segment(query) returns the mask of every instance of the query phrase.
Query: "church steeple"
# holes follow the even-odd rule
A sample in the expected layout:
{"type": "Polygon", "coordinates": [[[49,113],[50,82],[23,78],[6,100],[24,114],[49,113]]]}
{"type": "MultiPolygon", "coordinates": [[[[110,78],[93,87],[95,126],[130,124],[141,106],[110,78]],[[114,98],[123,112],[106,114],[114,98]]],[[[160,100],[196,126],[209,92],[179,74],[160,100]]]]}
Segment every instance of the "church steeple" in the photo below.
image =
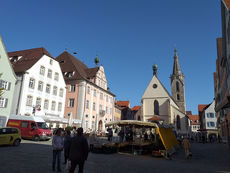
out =
{"type": "Polygon", "coordinates": [[[173,71],[173,75],[177,75],[182,74],[179,63],[179,61],[177,53],[177,49],[175,47],[174,52],[174,60],[173,71]]]}
{"type": "Polygon", "coordinates": [[[173,72],[170,77],[171,79],[171,92],[172,96],[178,105],[180,110],[185,113],[185,89],[184,80],[184,76],[182,72],[179,64],[179,60],[177,52],[177,50],[175,47],[174,52],[174,59],[173,72]]]}

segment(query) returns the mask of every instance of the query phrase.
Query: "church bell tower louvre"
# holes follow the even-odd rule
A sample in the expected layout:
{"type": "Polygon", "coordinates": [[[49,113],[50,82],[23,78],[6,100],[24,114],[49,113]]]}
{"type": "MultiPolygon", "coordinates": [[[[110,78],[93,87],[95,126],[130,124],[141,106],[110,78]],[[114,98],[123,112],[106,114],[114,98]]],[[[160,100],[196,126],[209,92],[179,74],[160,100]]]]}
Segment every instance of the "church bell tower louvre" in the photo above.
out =
{"type": "Polygon", "coordinates": [[[184,75],[181,71],[181,69],[179,63],[179,59],[177,54],[177,50],[175,47],[174,52],[174,60],[173,71],[170,77],[171,81],[171,94],[173,98],[179,107],[180,111],[183,111],[181,112],[185,113],[185,90],[184,79],[184,75]]]}

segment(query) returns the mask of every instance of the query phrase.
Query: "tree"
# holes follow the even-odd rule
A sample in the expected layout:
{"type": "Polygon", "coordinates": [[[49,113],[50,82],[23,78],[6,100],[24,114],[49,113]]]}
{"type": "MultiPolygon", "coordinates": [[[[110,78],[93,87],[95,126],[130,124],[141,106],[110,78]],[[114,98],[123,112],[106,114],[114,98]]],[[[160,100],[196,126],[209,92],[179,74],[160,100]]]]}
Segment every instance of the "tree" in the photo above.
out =
{"type": "MultiPolygon", "coordinates": [[[[4,89],[5,88],[0,88],[0,97],[3,95],[4,89]]],[[[1,80],[2,73],[0,73],[0,78],[1,80]]],[[[1,86],[0,85],[0,87],[1,87],[1,86]]]]}

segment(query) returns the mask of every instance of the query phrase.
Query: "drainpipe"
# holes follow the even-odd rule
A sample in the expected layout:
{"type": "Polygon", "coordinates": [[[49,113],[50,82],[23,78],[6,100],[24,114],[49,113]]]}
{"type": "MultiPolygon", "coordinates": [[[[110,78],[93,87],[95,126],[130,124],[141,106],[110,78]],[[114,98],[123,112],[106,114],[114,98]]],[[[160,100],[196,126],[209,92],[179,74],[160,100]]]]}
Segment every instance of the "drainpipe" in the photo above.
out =
{"type": "Polygon", "coordinates": [[[16,115],[18,115],[19,105],[19,104],[21,97],[22,88],[24,77],[24,73],[22,76],[20,88],[19,93],[17,104],[16,109],[16,115]]]}

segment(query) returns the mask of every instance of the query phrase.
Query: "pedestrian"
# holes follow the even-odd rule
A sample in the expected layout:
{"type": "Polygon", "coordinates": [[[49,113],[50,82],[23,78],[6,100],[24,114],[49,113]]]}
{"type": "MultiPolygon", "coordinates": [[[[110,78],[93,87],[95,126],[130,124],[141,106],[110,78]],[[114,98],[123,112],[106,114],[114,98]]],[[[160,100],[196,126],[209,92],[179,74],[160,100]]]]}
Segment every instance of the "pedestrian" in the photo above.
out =
{"type": "Polygon", "coordinates": [[[64,138],[64,164],[68,163],[67,162],[67,158],[70,156],[68,156],[69,154],[69,150],[68,152],[69,148],[71,139],[70,134],[71,134],[70,130],[66,130],[66,134],[64,138]]]}
{"type": "Polygon", "coordinates": [[[109,128],[108,131],[108,141],[112,141],[113,133],[113,132],[111,128],[109,128]]]}
{"type": "Polygon", "coordinates": [[[123,142],[124,138],[124,132],[122,128],[118,134],[120,141],[121,142],[123,142]]]}
{"type": "Polygon", "coordinates": [[[70,135],[73,139],[74,135],[75,137],[77,132],[76,130],[76,127],[74,126],[71,132],[71,135],[70,135]]]}
{"type": "Polygon", "coordinates": [[[188,159],[190,154],[190,145],[189,141],[186,136],[185,136],[182,142],[184,148],[185,154],[185,158],[188,159]]]}
{"type": "Polygon", "coordinates": [[[60,166],[61,158],[61,152],[63,149],[63,139],[61,135],[61,129],[57,129],[55,135],[53,137],[52,141],[53,155],[52,170],[55,171],[56,160],[57,162],[57,171],[60,172],[61,172],[61,164],[60,166]]]}
{"type": "Polygon", "coordinates": [[[69,173],[74,173],[76,166],[79,165],[78,173],[83,173],[84,165],[84,163],[87,159],[89,150],[88,145],[87,139],[83,136],[83,128],[78,128],[77,131],[77,135],[71,139],[69,153],[69,158],[71,162],[71,167],[69,171],[69,173]]]}

